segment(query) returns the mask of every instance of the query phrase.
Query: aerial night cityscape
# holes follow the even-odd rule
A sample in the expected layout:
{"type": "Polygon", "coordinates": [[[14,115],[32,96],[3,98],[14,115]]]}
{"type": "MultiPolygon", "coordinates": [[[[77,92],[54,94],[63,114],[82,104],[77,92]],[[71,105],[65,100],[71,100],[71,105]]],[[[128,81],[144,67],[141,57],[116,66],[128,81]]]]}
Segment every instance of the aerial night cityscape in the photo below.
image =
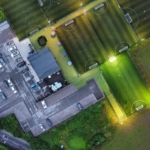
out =
{"type": "Polygon", "coordinates": [[[0,150],[150,150],[150,0],[0,0],[0,150]]]}

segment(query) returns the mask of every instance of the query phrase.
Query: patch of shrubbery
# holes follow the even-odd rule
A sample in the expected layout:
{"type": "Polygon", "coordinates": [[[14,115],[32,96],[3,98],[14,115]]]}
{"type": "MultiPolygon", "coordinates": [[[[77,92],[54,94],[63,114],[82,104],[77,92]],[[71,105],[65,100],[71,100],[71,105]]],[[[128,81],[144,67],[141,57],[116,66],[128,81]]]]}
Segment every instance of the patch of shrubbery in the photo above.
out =
{"type": "Polygon", "coordinates": [[[91,138],[91,141],[90,139],[87,145],[87,148],[90,150],[92,150],[96,148],[98,146],[105,142],[106,138],[105,137],[102,133],[99,133],[95,135],[91,138]]]}
{"type": "Polygon", "coordinates": [[[2,10],[0,8],[0,22],[3,22],[5,20],[5,16],[2,10]]]}

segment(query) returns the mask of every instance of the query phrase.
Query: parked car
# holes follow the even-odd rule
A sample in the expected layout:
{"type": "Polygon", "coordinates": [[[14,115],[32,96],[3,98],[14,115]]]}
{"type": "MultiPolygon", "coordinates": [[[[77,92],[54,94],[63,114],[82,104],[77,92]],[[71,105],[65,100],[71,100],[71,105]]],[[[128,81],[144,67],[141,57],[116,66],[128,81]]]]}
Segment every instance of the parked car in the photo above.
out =
{"type": "Polygon", "coordinates": [[[6,64],[3,58],[0,58],[0,62],[3,66],[6,65],[6,64]]]}
{"type": "Polygon", "coordinates": [[[47,107],[47,106],[44,100],[42,100],[41,103],[44,109],[48,108],[47,107]]]}
{"type": "Polygon", "coordinates": [[[10,78],[8,79],[7,80],[7,81],[9,85],[10,86],[14,85],[13,84],[10,78]]]}
{"type": "Polygon", "coordinates": [[[9,86],[9,82],[8,84],[7,80],[3,80],[3,83],[6,89],[7,88],[8,90],[9,86]]]}
{"type": "Polygon", "coordinates": [[[8,50],[9,52],[13,50],[13,48],[11,46],[8,50]]]}
{"type": "Polygon", "coordinates": [[[42,125],[44,124],[39,124],[39,126],[43,132],[46,130],[44,126],[42,125]]]}
{"type": "Polygon", "coordinates": [[[13,51],[11,51],[11,57],[13,57],[19,54],[19,51],[15,50],[13,51]]]}
{"type": "Polygon", "coordinates": [[[28,54],[33,54],[35,52],[33,48],[28,54]]]}
{"type": "Polygon", "coordinates": [[[49,127],[52,127],[52,123],[50,119],[47,118],[46,121],[49,127]]]}
{"type": "Polygon", "coordinates": [[[23,66],[27,64],[25,63],[27,62],[23,61],[17,64],[18,69],[19,68],[23,67],[23,66]]]}
{"type": "Polygon", "coordinates": [[[4,100],[8,99],[7,98],[5,94],[3,93],[1,89],[0,90],[0,97],[4,100]]]}
{"type": "Polygon", "coordinates": [[[20,71],[21,74],[27,73],[25,72],[29,71],[29,68],[27,67],[20,71]]]}
{"type": "MultiPolygon", "coordinates": [[[[30,88],[31,88],[34,93],[35,91],[35,93],[40,91],[41,89],[41,87],[36,83],[34,82],[30,84],[30,88]]],[[[29,82],[32,80],[28,81],[29,82]]]]}
{"type": "Polygon", "coordinates": [[[14,62],[18,63],[23,61],[22,57],[20,57],[14,60],[16,61],[14,62]]]}
{"type": "Polygon", "coordinates": [[[17,92],[17,91],[14,86],[13,84],[11,87],[11,88],[14,94],[18,93],[17,92]]]}
{"type": "Polygon", "coordinates": [[[83,108],[80,102],[79,103],[78,101],[77,106],[79,110],[83,110],[83,108]]]}
{"type": "Polygon", "coordinates": [[[0,68],[4,67],[3,66],[0,62],[0,68]]]}

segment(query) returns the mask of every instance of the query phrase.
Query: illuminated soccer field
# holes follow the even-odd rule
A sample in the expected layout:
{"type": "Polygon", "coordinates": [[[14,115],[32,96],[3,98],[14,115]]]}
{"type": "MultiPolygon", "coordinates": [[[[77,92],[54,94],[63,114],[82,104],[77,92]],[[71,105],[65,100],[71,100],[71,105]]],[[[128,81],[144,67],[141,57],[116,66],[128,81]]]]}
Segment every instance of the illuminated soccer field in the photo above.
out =
{"type": "Polygon", "coordinates": [[[136,111],[136,108],[142,105],[145,106],[150,103],[150,94],[143,82],[141,78],[131,60],[126,52],[125,52],[120,55],[116,56],[117,60],[111,63],[109,61],[101,65],[100,68],[109,86],[112,91],[118,102],[122,107],[126,114],[129,115],[135,111],[136,111]]]}

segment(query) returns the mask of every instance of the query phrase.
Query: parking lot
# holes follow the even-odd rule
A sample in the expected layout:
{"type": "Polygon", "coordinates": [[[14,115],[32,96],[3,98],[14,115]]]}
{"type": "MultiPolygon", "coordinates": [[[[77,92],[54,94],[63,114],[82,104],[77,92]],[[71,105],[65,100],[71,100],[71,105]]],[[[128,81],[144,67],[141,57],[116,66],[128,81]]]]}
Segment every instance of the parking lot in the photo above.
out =
{"type": "MultiPolygon", "coordinates": [[[[20,70],[23,69],[23,66],[19,67],[21,68],[17,67],[17,65],[18,63],[23,60],[20,54],[16,45],[13,40],[14,39],[5,40],[3,44],[1,42],[0,49],[0,92],[0,112],[4,112],[6,110],[10,108],[10,109],[14,110],[14,108],[12,108],[20,102],[24,101],[24,102],[27,107],[28,111],[32,114],[34,114],[37,110],[36,103],[34,98],[32,94],[24,80],[23,76],[21,75],[20,70]],[[3,81],[5,81],[8,86],[9,87],[6,87],[3,81]],[[10,83],[8,82],[9,80],[10,82],[10,83]],[[18,59],[21,58],[20,60],[18,59]]],[[[0,34],[0,40],[2,38],[1,36],[4,34],[0,34]]],[[[13,35],[12,38],[14,37],[13,35]]]]}

